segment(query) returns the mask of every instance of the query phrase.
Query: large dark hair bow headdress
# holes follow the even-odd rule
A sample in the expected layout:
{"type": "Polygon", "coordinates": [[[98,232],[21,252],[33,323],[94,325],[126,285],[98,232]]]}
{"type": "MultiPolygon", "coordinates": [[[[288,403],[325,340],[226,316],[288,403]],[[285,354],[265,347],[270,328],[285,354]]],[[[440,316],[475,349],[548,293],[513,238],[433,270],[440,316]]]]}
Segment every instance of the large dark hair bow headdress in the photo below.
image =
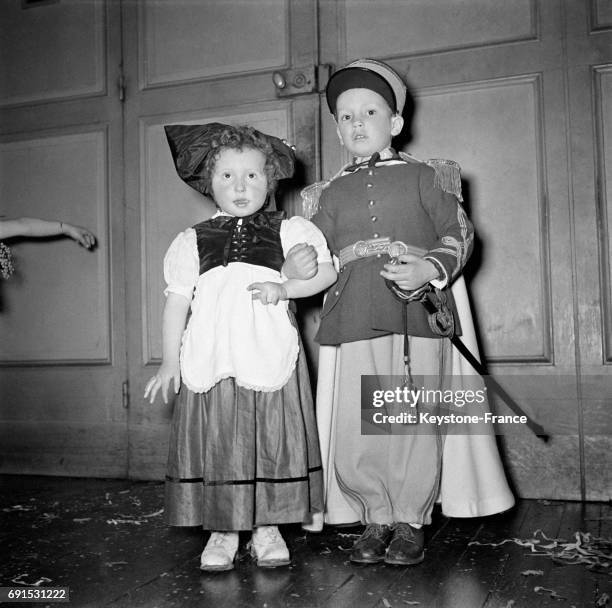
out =
{"type": "MultiPolygon", "coordinates": [[[[204,195],[210,195],[210,180],[204,173],[204,165],[208,156],[219,149],[218,141],[222,135],[234,130],[237,134],[242,129],[219,123],[209,123],[202,125],[169,125],[164,127],[171,152],[179,177],[189,185],[204,195]]],[[[272,178],[276,180],[293,176],[295,158],[293,150],[279,138],[250,129],[255,135],[268,141],[277,157],[276,169],[272,178]]],[[[245,140],[243,146],[257,147],[245,140]]]]}

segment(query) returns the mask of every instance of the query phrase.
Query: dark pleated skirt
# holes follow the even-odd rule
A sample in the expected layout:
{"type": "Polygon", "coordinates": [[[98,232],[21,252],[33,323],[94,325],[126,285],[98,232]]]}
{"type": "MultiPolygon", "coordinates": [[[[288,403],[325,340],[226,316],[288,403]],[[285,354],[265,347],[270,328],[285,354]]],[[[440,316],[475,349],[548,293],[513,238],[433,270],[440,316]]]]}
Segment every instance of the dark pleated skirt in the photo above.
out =
{"type": "Polygon", "coordinates": [[[208,530],[249,530],[258,525],[271,525],[304,521],[311,512],[323,511],[323,481],[318,438],[308,373],[302,348],[294,372],[283,389],[273,392],[252,391],[237,385],[234,378],[223,379],[206,393],[194,393],[182,386],[173,412],[166,483],[166,515],[168,523],[175,526],[201,526],[208,530]]]}

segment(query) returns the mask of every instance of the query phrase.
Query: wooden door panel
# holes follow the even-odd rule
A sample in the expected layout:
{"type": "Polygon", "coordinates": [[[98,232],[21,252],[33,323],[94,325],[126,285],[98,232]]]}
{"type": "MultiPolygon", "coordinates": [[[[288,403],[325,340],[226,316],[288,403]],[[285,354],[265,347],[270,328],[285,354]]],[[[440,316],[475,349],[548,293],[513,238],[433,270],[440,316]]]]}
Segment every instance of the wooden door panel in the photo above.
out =
{"type": "Polygon", "coordinates": [[[100,1],[45,3],[29,9],[18,0],[0,3],[0,20],[3,36],[3,107],[0,119],[1,213],[4,217],[28,216],[65,221],[90,228],[96,235],[99,245],[90,253],[69,239],[23,239],[9,242],[15,254],[16,274],[0,284],[0,407],[0,455],[2,472],[91,476],[125,476],[127,469],[127,414],[123,404],[123,383],[126,378],[122,185],[121,105],[115,88],[120,62],[119,4],[100,1]]]}
{"type": "Polygon", "coordinates": [[[590,3],[567,3],[569,116],[568,127],[571,158],[571,213],[574,227],[577,343],[580,398],[577,405],[582,430],[580,456],[584,470],[583,493],[594,500],[609,500],[612,495],[612,409],[612,307],[611,254],[612,206],[610,200],[612,185],[612,16],[609,3],[595,1],[590,3]]]}
{"type": "MultiPolygon", "coordinates": [[[[553,125],[563,94],[562,80],[554,72],[544,71],[468,82],[458,85],[425,87],[417,93],[416,132],[410,148],[420,159],[438,156],[455,159],[461,165],[466,205],[477,234],[476,249],[466,271],[481,345],[491,372],[522,407],[554,436],[554,444],[546,445],[527,431],[503,438],[509,472],[520,496],[555,496],[580,499],[580,464],[577,458],[579,426],[573,340],[572,281],[566,270],[571,267],[567,193],[563,190],[567,181],[564,150],[565,134],[553,125]]],[[[501,414],[511,413],[503,401],[489,394],[493,408],[501,414]]]]}
{"type": "MultiPolygon", "coordinates": [[[[216,114],[190,112],[182,116],[175,113],[167,116],[141,117],[142,150],[141,157],[145,159],[143,198],[141,205],[145,234],[145,248],[143,254],[143,272],[142,331],[144,337],[142,359],[145,363],[144,374],[139,376],[132,388],[141,396],[147,380],[161,363],[162,353],[161,333],[165,283],[162,272],[164,255],[170,243],[179,232],[211,216],[215,211],[214,203],[187,186],[177,175],[163,130],[163,124],[202,124],[208,122],[219,122],[229,124],[249,124],[266,133],[288,139],[291,134],[291,102],[276,101],[263,103],[247,112],[240,107],[240,113],[216,114]]],[[[174,404],[173,400],[168,406],[133,403],[131,419],[131,470],[141,476],[157,478],[164,473],[167,451],[167,426],[174,404]]]]}
{"type": "MultiPolygon", "coordinates": [[[[4,338],[0,344],[0,361],[16,365],[66,363],[78,364],[109,363],[111,359],[109,294],[111,289],[107,254],[101,248],[89,253],[67,238],[50,242],[34,241],[17,243],[12,246],[16,269],[14,277],[3,285],[0,330],[4,338]]],[[[106,209],[108,176],[106,169],[107,146],[105,130],[75,132],[72,128],[70,133],[59,133],[53,136],[22,139],[0,144],[4,177],[0,186],[0,196],[5,203],[3,210],[8,217],[39,216],[68,219],[73,223],[91,229],[104,244],[108,239],[106,209]]]]}
{"type": "Polygon", "coordinates": [[[612,198],[610,194],[612,190],[612,64],[608,64],[604,67],[598,67],[593,74],[593,80],[595,95],[596,118],[597,190],[597,216],[601,218],[600,239],[601,247],[600,251],[601,281],[600,307],[603,311],[602,320],[603,349],[603,360],[607,365],[612,365],[612,198]]]}
{"type": "Polygon", "coordinates": [[[541,100],[541,83],[539,77],[527,76],[519,79],[515,77],[422,90],[417,97],[417,126],[410,149],[419,158],[451,158],[460,163],[468,212],[477,229],[476,251],[469,268],[472,296],[478,304],[478,317],[483,347],[488,361],[552,363],[553,339],[550,324],[552,305],[548,281],[549,245],[546,224],[548,212],[541,152],[545,146],[542,117],[539,111],[541,100]]]}
{"type": "MultiPolygon", "coordinates": [[[[584,251],[580,268],[579,298],[580,306],[582,385],[584,437],[585,485],[587,494],[597,500],[609,500],[612,492],[612,416],[610,407],[612,403],[612,201],[610,194],[612,189],[612,63],[608,63],[587,71],[591,86],[586,90],[594,92],[594,125],[595,143],[593,156],[595,181],[588,180],[581,192],[593,193],[594,205],[590,205],[586,215],[578,211],[577,226],[580,231],[578,239],[580,250],[584,251]],[[590,229],[590,237],[585,233],[590,229]]],[[[588,168],[583,166],[579,170],[584,174],[588,168]]],[[[612,47],[612,36],[608,37],[612,47]]],[[[576,205],[584,204],[581,199],[576,205]]]]}
{"type": "MultiPolygon", "coordinates": [[[[387,60],[406,79],[415,98],[415,110],[406,149],[421,158],[452,158],[461,164],[466,206],[475,225],[479,242],[466,273],[483,351],[492,373],[525,408],[556,437],[547,445],[526,432],[502,438],[510,474],[520,496],[580,498],[584,469],[581,463],[579,392],[576,370],[573,262],[568,165],[566,84],[562,42],[565,24],[561,2],[480,2],[456,3],[394,2],[371,3],[349,0],[322,6],[321,59],[337,66],[363,55],[387,60]],[[386,35],[364,35],[374,26],[386,35]],[[341,32],[340,39],[334,39],[334,30],[341,32]]],[[[334,135],[324,135],[324,173],[329,176],[342,159],[334,135]]],[[[504,403],[494,405],[505,414],[504,403]]]]}
{"type": "Polygon", "coordinates": [[[0,69],[1,106],[103,95],[106,89],[105,58],[105,2],[101,0],[59,2],[54,6],[40,6],[25,8],[22,0],[7,0],[2,3],[0,25],[3,58],[0,69]]]}
{"type": "Polygon", "coordinates": [[[208,0],[203,2],[145,3],[126,5],[123,18],[128,30],[139,33],[127,43],[126,63],[129,74],[139,74],[139,90],[128,89],[126,105],[126,187],[128,211],[128,269],[130,290],[128,302],[130,367],[130,476],[163,479],[167,454],[168,425],[173,405],[150,405],[142,399],[145,384],[161,361],[161,316],[164,303],[162,265],[163,255],[176,233],[214,213],[213,205],[181,181],[176,174],[163,130],[165,124],[198,124],[215,121],[236,124],[250,124],[263,131],[296,143],[300,160],[299,177],[279,204],[291,214],[299,209],[297,191],[317,174],[317,148],[316,143],[318,94],[308,92],[302,97],[279,99],[272,78],[272,71],[313,65],[315,54],[315,4],[284,0],[267,0],[261,3],[208,0]],[[184,34],[184,39],[176,41],[177,26],[184,34]]]}
{"type": "Polygon", "coordinates": [[[208,0],[204,2],[175,3],[167,2],[141,3],[139,16],[143,62],[139,66],[141,89],[172,85],[234,74],[242,75],[259,71],[266,71],[288,64],[288,0],[266,0],[255,2],[244,0],[228,2],[224,0],[208,0]]]}
{"type": "Polygon", "coordinates": [[[509,3],[503,0],[476,0],[469,2],[455,2],[433,3],[427,0],[405,2],[394,0],[379,0],[372,2],[365,0],[350,0],[339,3],[344,5],[343,31],[345,32],[347,57],[396,57],[440,51],[451,51],[465,48],[526,40],[534,37],[537,26],[534,0],[519,0],[509,3]],[[374,29],[384,33],[384,35],[371,35],[374,29]]]}
{"type": "Polygon", "coordinates": [[[594,30],[602,30],[612,28],[612,6],[605,0],[596,0],[592,3],[593,9],[593,17],[592,21],[594,30]]]}

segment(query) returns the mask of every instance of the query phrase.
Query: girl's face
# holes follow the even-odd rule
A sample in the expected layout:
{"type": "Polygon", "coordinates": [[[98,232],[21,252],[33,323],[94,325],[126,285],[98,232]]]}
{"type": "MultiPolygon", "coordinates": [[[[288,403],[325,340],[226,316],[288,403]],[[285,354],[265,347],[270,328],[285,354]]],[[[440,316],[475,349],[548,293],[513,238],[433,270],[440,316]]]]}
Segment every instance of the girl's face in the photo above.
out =
{"type": "Polygon", "coordinates": [[[379,94],[369,89],[348,89],[339,96],[336,103],[337,132],[343,144],[353,156],[365,157],[381,151],[390,145],[393,136],[398,135],[403,126],[403,119],[398,115],[394,115],[384,98],[379,94]]]}
{"type": "Polygon", "coordinates": [[[237,217],[244,217],[252,214],[261,209],[266,202],[268,193],[268,181],[264,170],[266,159],[264,154],[260,151],[252,148],[236,149],[227,148],[221,151],[216,161],[212,181],[212,189],[215,202],[222,211],[237,217]]]}

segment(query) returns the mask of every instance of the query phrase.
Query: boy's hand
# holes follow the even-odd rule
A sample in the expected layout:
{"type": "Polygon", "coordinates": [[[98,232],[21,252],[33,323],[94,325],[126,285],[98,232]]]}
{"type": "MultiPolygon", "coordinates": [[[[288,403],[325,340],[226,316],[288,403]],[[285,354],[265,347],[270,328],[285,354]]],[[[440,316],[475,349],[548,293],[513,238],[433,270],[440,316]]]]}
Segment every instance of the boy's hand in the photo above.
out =
{"type": "Polygon", "coordinates": [[[394,282],[400,289],[411,291],[417,289],[432,280],[438,278],[439,272],[437,268],[431,262],[413,254],[406,253],[397,257],[399,264],[391,264],[389,263],[384,265],[385,270],[380,272],[381,276],[394,282]]]}
{"type": "Polygon", "coordinates": [[[317,274],[318,268],[316,249],[313,246],[306,243],[298,243],[289,250],[285,261],[282,268],[282,272],[287,278],[292,279],[307,280],[312,278],[317,274]]]}
{"type": "Polygon", "coordinates": [[[267,282],[260,282],[251,284],[246,289],[253,292],[252,297],[253,300],[260,300],[261,303],[265,305],[271,304],[276,305],[279,301],[288,299],[286,291],[284,287],[281,283],[267,282]]]}
{"type": "Polygon", "coordinates": [[[158,371],[148,382],[145,388],[144,398],[150,397],[149,401],[152,405],[160,388],[164,403],[168,404],[168,390],[172,381],[174,381],[174,393],[178,394],[180,385],[180,369],[178,365],[171,365],[162,363],[158,371]]]}

